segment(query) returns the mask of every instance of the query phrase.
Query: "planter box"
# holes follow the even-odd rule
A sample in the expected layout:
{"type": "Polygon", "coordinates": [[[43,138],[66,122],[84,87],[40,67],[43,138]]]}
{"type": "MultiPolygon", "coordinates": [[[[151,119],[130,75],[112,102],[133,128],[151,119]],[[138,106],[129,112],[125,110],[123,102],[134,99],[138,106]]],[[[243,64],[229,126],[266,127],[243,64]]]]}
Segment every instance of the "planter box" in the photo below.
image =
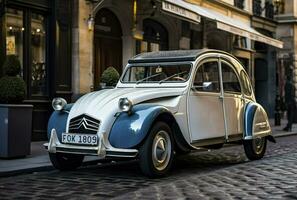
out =
{"type": "Polygon", "coordinates": [[[30,154],[31,149],[30,144],[31,146],[32,122],[32,115],[33,105],[24,105],[4,104],[0,104],[0,157],[5,158],[23,157],[30,154]]]}

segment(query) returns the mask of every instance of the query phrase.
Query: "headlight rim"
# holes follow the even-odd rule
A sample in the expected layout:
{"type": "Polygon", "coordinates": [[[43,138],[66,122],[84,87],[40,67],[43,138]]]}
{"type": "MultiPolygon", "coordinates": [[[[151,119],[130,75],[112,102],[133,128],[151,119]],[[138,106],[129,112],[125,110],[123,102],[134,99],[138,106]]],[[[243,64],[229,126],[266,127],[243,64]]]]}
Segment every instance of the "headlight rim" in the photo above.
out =
{"type": "Polygon", "coordinates": [[[132,111],[133,105],[132,101],[130,100],[126,97],[122,98],[120,98],[118,104],[119,109],[123,112],[130,113],[132,111]],[[130,104],[128,105],[128,109],[124,109],[123,106],[122,102],[125,101],[126,101],[126,103],[130,104]]]}
{"type": "Polygon", "coordinates": [[[57,97],[53,99],[52,102],[52,107],[55,111],[59,111],[63,110],[66,106],[67,105],[67,101],[63,98],[59,97],[57,97]],[[56,102],[61,101],[58,103],[56,102]]]}

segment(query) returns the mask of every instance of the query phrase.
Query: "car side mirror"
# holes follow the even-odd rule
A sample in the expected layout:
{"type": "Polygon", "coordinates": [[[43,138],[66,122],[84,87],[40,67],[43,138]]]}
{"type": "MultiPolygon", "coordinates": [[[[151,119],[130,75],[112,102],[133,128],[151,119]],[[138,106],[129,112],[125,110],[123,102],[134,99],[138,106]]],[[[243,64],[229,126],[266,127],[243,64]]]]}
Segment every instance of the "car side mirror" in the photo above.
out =
{"type": "Polygon", "coordinates": [[[192,86],[192,89],[195,91],[198,89],[202,88],[204,90],[209,90],[211,88],[212,84],[212,82],[204,82],[203,81],[202,86],[192,86]]]}

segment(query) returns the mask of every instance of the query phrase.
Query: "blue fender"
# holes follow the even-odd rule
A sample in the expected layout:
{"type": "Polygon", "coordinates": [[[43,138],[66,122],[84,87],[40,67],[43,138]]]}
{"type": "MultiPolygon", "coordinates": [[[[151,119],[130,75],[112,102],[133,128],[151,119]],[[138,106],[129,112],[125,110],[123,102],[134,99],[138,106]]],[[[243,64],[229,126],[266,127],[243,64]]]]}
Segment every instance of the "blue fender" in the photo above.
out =
{"type": "Polygon", "coordinates": [[[244,138],[252,137],[253,135],[253,122],[256,111],[258,107],[257,103],[251,102],[246,105],[244,117],[244,138]]]}
{"type": "Polygon", "coordinates": [[[51,131],[53,128],[56,129],[56,132],[59,140],[61,141],[62,133],[66,131],[66,125],[68,117],[68,114],[73,105],[74,104],[67,104],[65,108],[63,110],[59,111],[54,111],[50,117],[48,122],[47,133],[48,139],[50,139],[51,133],[51,131]]]}
{"type": "Polygon", "coordinates": [[[112,146],[116,148],[132,148],[138,145],[144,140],[148,133],[153,123],[158,116],[162,113],[170,113],[167,109],[161,106],[152,105],[144,104],[134,105],[132,114],[128,115],[128,114],[124,112],[119,115],[112,127],[109,137],[109,141],[112,146]]]}

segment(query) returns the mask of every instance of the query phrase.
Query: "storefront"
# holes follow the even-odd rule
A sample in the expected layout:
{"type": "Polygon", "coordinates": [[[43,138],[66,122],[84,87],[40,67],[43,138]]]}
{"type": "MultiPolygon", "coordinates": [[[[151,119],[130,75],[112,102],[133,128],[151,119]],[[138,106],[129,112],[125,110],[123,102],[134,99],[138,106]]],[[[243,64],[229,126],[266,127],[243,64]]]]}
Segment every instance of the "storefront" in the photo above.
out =
{"type": "Polygon", "coordinates": [[[57,1],[45,0],[36,1],[30,0],[2,0],[0,3],[0,17],[1,33],[0,38],[1,42],[0,51],[0,66],[2,67],[6,55],[16,55],[21,63],[21,72],[20,76],[25,80],[27,87],[27,94],[25,103],[29,104],[33,104],[34,108],[33,115],[33,140],[46,139],[46,128],[49,115],[52,111],[50,106],[52,98],[56,96],[63,96],[67,99],[71,99],[71,1],[67,0],[61,0],[57,1]]]}
{"type": "Polygon", "coordinates": [[[139,53],[151,51],[186,49],[212,48],[229,52],[234,55],[241,61],[249,75],[260,98],[263,91],[265,92],[265,99],[260,99],[272,118],[274,110],[274,103],[266,99],[273,99],[274,81],[269,77],[275,77],[275,63],[273,63],[275,49],[283,47],[283,43],[273,38],[272,34],[263,33],[257,26],[253,26],[252,21],[253,13],[252,1],[245,1],[245,5],[249,10],[240,9],[229,3],[221,1],[177,0],[152,1],[148,0],[125,0],[121,1],[103,0],[98,1],[84,0],[75,0],[75,4],[77,13],[74,17],[75,24],[73,45],[73,70],[72,77],[74,94],[80,95],[97,89],[100,84],[100,79],[102,72],[111,65],[121,73],[127,63],[128,59],[139,53]],[[88,27],[93,17],[94,27],[88,27]],[[269,49],[265,52],[260,49],[265,46],[269,49]]]}
{"type": "Polygon", "coordinates": [[[250,77],[254,85],[257,101],[261,103],[267,111],[270,117],[274,117],[274,109],[276,93],[276,82],[275,78],[276,70],[276,50],[283,47],[283,43],[273,38],[273,33],[276,29],[276,24],[274,21],[259,17],[253,17],[247,12],[229,7],[222,3],[220,6],[206,2],[202,3],[198,1],[166,0],[162,4],[162,10],[168,13],[192,22],[197,23],[194,20],[199,18],[199,23],[201,23],[203,27],[201,32],[203,36],[202,39],[203,47],[223,50],[229,52],[237,57],[244,66],[250,77]]]}

